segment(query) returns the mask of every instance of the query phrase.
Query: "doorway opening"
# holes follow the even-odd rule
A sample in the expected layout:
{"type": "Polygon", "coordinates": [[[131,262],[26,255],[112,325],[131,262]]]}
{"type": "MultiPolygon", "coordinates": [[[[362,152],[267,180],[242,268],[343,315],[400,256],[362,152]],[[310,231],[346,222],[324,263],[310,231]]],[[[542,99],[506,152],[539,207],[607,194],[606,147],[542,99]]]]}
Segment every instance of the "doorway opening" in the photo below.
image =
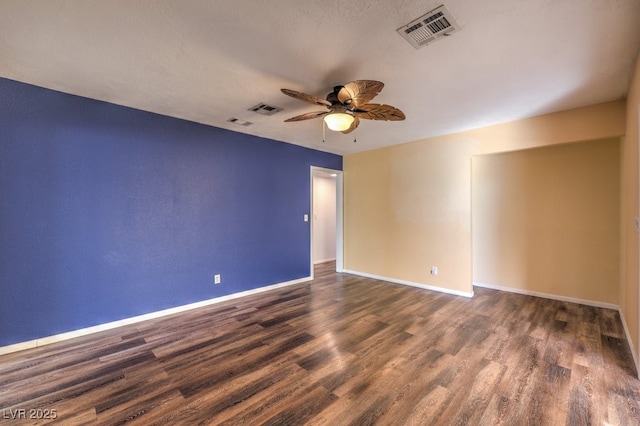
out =
{"type": "Polygon", "coordinates": [[[313,278],[314,265],[322,263],[335,261],[335,269],[338,273],[343,271],[343,219],[342,215],[343,205],[343,175],[342,171],[311,166],[311,220],[310,233],[311,237],[310,258],[310,265],[311,277],[313,278]]]}

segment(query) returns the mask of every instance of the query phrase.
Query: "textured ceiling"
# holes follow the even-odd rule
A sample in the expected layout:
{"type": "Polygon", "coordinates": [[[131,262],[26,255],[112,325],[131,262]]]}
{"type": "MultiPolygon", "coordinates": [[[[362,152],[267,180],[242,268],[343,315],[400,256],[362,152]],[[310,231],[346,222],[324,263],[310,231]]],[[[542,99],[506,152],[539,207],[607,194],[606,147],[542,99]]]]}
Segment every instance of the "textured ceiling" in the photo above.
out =
{"type": "Polygon", "coordinates": [[[443,3],[439,1],[305,0],[245,0],[223,1],[201,0],[49,0],[45,1],[1,0],[0,5],[0,76],[65,92],[341,154],[360,151],[566,109],[624,98],[640,43],[640,0],[446,0],[445,4],[463,30],[417,51],[396,33],[396,29],[443,3]],[[288,88],[323,97],[335,86],[357,79],[378,79],[387,85],[374,101],[402,108],[408,118],[402,122],[365,121],[350,135],[328,132],[323,144],[321,119],[285,124],[284,118],[320,109],[283,95],[279,88],[288,88]],[[247,110],[262,101],[285,109],[274,116],[263,116],[247,110]],[[246,128],[225,121],[233,116],[255,124],[246,128]]]}

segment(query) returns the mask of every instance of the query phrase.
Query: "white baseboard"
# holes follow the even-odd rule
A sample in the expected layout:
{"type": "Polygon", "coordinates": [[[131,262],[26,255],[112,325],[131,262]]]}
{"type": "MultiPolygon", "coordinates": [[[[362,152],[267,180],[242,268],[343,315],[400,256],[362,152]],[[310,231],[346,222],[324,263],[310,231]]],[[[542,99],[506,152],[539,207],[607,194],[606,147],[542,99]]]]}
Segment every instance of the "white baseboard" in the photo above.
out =
{"type": "Polygon", "coordinates": [[[332,257],[334,258],[330,258],[321,260],[316,260],[312,263],[315,265],[318,264],[332,261],[336,261],[336,257],[332,257]]]}
{"type": "Polygon", "coordinates": [[[169,315],[194,309],[267,291],[309,281],[313,278],[309,277],[311,276],[293,280],[228,295],[158,311],[94,326],[54,335],[9,345],[0,347],[0,355],[37,347],[111,329],[169,315]]]}
{"type": "Polygon", "coordinates": [[[633,346],[627,324],[620,306],[604,302],[595,301],[557,295],[539,292],[525,290],[478,282],[474,282],[473,285],[479,287],[520,294],[534,296],[554,300],[562,301],[596,307],[610,309],[618,311],[619,313],[624,330],[627,343],[631,351],[638,375],[640,378],[640,365],[638,362],[638,354],[633,346]]]}
{"type": "Polygon", "coordinates": [[[633,342],[630,335],[624,315],[621,309],[619,309],[619,312],[623,326],[626,338],[631,351],[636,368],[637,374],[640,379],[640,365],[638,362],[638,355],[632,343],[633,342]]]}
{"type": "Polygon", "coordinates": [[[568,302],[573,303],[602,308],[611,309],[618,311],[620,311],[619,306],[614,304],[603,302],[588,300],[540,292],[519,289],[474,281],[473,284],[474,286],[497,290],[519,294],[539,297],[548,299],[568,302]]]}
{"type": "Polygon", "coordinates": [[[471,298],[474,294],[473,291],[469,292],[464,292],[456,290],[424,284],[403,280],[387,277],[356,271],[344,269],[342,272],[350,274],[389,282],[404,285],[415,287],[423,289],[460,296],[471,298]]]}

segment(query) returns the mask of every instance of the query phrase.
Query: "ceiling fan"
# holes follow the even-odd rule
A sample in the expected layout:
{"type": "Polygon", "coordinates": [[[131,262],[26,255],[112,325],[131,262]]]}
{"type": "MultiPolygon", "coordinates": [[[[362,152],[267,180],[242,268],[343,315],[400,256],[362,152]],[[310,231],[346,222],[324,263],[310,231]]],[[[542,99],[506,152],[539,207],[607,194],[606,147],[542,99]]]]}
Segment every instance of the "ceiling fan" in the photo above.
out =
{"type": "Polygon", "coordinates": [[[327,95],[325,99],[288,89],[280,89],[283,93],[294,98],[313,104],[326,107],[328,111],[319,111],[302,114],[285,120],[285,122],[292,122],[324,117],[324,121],[331,130],[340,131],[346,134],[351,132],[357,128],[361,119],[396,121],[405,120],[405,114],[399,109],[389,105],[369,103],[385,86],[382,82],[371,80],[354,80],[342,86],[335,86],[332,92],[327,95]]]}

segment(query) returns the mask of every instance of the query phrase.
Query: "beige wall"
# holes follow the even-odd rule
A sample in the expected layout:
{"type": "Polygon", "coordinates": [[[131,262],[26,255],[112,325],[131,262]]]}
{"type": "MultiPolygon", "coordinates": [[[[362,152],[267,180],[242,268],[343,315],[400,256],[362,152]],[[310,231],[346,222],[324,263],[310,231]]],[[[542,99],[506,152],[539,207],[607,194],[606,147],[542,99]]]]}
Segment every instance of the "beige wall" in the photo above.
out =
{"type": "Polygon", "coordinates": [[[620,271],[620,147],[619,138],[559,145],[498,154],[475,156],[472,164],[473,280],[477,282],[529,292],[543,293],[617,306],[619,302],[620,271]]]}
{"type": "Polygon", "coordinates": [[[625,101],[618,101],[584,108],[536,117],[345,156],[344,161],[344,261],[346,270],[439,287],[452,291],[470,293],[472,289],[471,198],[471,159],[473,155],[502,152],[572,142],[621,137],[625,132],[625,101]],[[429,274],[430,266],[439,266],[439,273],[436,277],[429,274]]]}
{"type": "Polygon", "coordinates": [[[441,142],[435,141],[431,143],[414,143],[347,156],[344,160],[345,186],[345,269],[395,279],[436,286],[459,292],[471,293],[470,208],[470,157],[472,148],[468,141],[441,142]],[[440,272],[437,276],[430,275],[431,266],[437,266],[440,272]]]}
{"type": "Polygon", "coordinates": [[[640,125],[638,119],[640,100],[640,55],[637,60],[634,74],[627,98],[626,119],[626,135],[623,139],[621,150],[622,181],[621,244],[622,261],[621,266],[622,282],[620,306],[631,338],[637,362],[637,356],[640,352],[640,337],[638,312],[640,307],[638,297],[639,276],[638,267],[639,256],[638,247],[639,242],[634,222],[639,210],[638,155],[639,136],[638,131],[640,125]]]}

